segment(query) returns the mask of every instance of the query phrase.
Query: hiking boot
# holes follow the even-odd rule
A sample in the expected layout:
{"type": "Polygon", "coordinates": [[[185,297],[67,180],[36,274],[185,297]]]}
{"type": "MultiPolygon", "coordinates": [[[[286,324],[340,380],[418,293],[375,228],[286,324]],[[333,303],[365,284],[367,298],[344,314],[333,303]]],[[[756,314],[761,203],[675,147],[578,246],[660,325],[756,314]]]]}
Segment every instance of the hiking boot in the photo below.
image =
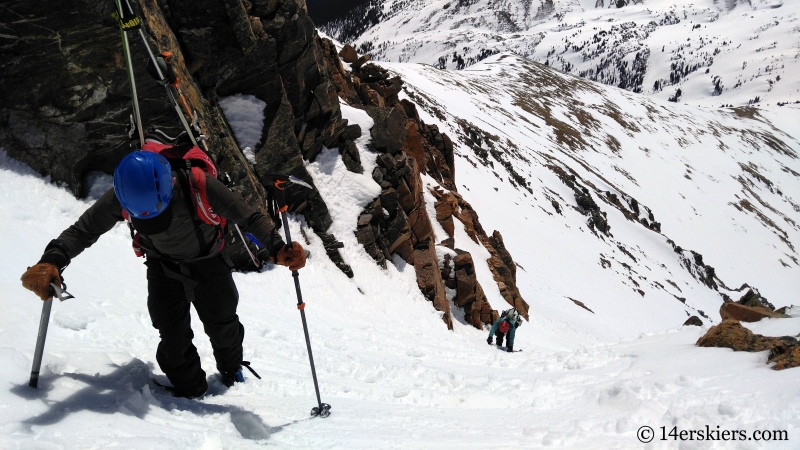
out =
{"type": "Polygon", "coordinates": [[[235,371],[221,372],[221,380],[223,384],[227,387],[231,387],[234,383],[238,382],[240,383],[244,382],[244,377],[241,368],[240,368],[235,371]]]}
{"type": "Polygon", "coordinates": [[[242,366],[243,367],[247,368],[256,378],[261,379],[261,378],[250,366],[249,361],[242,361],[241,365],[238,369],[231,371],[221,372],[221,380],[223,384],[227,387],[231,387],[235,383],[241,383],[245,381],[242,370],[242,366]]]}
{"type": "Polygon", "coordinates": [[[173,396],[178,397],[190,399],[194,399],[202,397],[207,391],[208,386],[204,379],[202,384],[192,388],[179,388],[175,387],[172,391],[173,396]]]}

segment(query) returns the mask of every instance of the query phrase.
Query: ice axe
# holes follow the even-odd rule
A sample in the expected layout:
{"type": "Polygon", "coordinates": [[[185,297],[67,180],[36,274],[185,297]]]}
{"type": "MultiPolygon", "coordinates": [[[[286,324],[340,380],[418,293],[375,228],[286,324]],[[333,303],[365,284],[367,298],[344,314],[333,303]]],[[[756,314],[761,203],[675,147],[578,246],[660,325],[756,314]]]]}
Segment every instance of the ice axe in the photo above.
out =
{"type": "MultiPolygon", "coordinates": [[[[272,183],[273,198],[270,201],[275,203],[276,207],[275,210],[276,214],[280,214],[283,226],[287,244],[291,244],[292,240],[288,220],[286,213],[288,209],[285,198],[284,191],[288,184],[296,184],[310,189],[314,189],[314,187],[296,177],[290,175],[276,174],[267,174],[260,177],[272,183]]],[[[321,402],[320,394],[312,352],[306,318],[304,310],[305,306],[302,296],[299,280],[299,274],[297,270],[293,270],[292,274],[295,286],[297,299],[297,307],[300,312],[304,331],[318,406],[312,408],[311,415],[324,418],[330,415],[331,405],[321,402]]],[[[271,209],[274,205],[269,205],[271,209]]]]}
{"type": "MultiPolygon", "coordinates": [[[[44,301],[41,315],[39,328],[33,362],[29,386],[33,388],[37,388],[45,341],[48,328],[53,299],[44,301]]],[[[66,291],[66,284],[59,286],[54,283],[50,283],[49,294],[63,302],[74,297],[66,291]]]]}

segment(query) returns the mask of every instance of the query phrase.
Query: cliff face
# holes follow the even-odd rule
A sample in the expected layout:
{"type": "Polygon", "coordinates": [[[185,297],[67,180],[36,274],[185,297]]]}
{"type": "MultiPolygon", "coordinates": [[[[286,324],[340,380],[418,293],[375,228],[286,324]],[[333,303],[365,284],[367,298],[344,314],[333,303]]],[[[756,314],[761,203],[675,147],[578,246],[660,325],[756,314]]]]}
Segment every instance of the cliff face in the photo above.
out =
{"type": "MultiPolygon", "coordinates": [[[[37,2],[5,1],[0,42],[0,71],[3,81],[0,85],[0,141],[8,153],[56,181],[66,182],[77,195],[82,189],[81,175],[90,170],[112,170],[114,162],[128,150],[122,139],[130,108],[119,33],[111,16],[111,2],[90,1],[68,2],[37,2]]],[[[152,83],[142,83],[142,113],[147,117],[161,116],[165,106],[152,83]]],[[[144,79],[144,66],[136,73],[140,80],[144,79]]],[[[143,50],[137,47],[134,51],[141,56],[143,50]]]]}
{"type": "MultiPolygon", "coordinates": [[[[338,147],[347,166],[359,171],[358,153],[353,143],[359,132],[341,118],[340,100],[367,111],[376,123],[371,131],[373,151],[382,153],[380,172],[372,175],[384,190],[372,208],[391,210],[388,218],[377,214],[362,223],[358,232],[367,250],[380,265],[395,252],[415,267],[421,290],[443,314],[445,323],[452,326],[444,285],[449,272],[438,259],[430,219],[424,207],[421,174],[429,174],[445,188],[455,192],[452,142],[435,128],[422,123],[412,102],[397,98],[403,82],[362,58],[351,72],[345,71],[332,43],[318,37],[304,0],[145,0],[131,3],[154,52],[171,51],[180,87],[198,118],[214,159],[233,187],[254,204],[265,205],[261,179],[269,172],[289,173],[313,185],[303,163],[314,160],[324,147],[338,147]],[[252,95],[266,103],[262,137],[255,150],[255,165],[245,161],[218,106],[218,98],[238,93],[252,95]]],[[[73,1],[6,2],[11,19],[0,25],[0,100],[0,145],[14,158],[66,185],[79,197],[84,191],[84,178],[88,171],[112,172],[118,160],[138,145],[138,139],[129,140],[131,98],[113,2],[94,0],[73,1]]],[[[128,32],[144,130],[157,127],[174,134],[182,130],[162,87],[147,74],[147,53],[137,32],[128,32]]],[[[352,276],[352,269],[343,262],[336,237],[326,233],[332,221],[325,202],[316,191],[288,188],[286,193],[290,211],[300,213],[325,244],[328,255],[346,275],[352,276]]],[[[470,293],[459,293],[459,304],[476,312],[473,325],[489,322],[491,315],[475,293],[481,287],[464,273],[459,279],[470,293]]],[[[503,247],[493,267],[510,266],[512,271],[493,269],[504,293],[513,287],[513,262],[503,247]]],[[[473,237],[485,245],[502,244],[502,238],[488,238],[477,222],[477,215],[469,207],[468,226],[481,232],[473,237]]],[[[522,307],[518,291],[508,296],[509,303],[522,307]]]]}

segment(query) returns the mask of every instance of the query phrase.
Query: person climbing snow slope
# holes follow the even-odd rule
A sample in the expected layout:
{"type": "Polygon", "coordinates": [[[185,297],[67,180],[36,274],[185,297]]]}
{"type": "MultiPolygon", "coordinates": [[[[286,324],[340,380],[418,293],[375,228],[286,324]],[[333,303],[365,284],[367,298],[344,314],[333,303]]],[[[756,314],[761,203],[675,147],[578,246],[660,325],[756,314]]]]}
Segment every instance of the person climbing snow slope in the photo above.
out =
{"type": "Polygon", "coordinates": [[[212,162],[201,171],[189,153],[201,151],[197,147],[179,152],[176,160],[175,148],[148,142],[149,151],[135,151],[122,158],[114,173],[114,186],[89,207],[76,222],[48,244],[39,262],[22,274],[21,283],[44,301],[54,297],[49,283],[61,286],[63,272],[72,260],[120,221],[128,221],[137,256],[144,256],[148,283],[148,309],[153,326],[159,331],[160,339],[156,355],[157,362],[172,384],[176,396],[193,398],[203,396],[209,385],[196,348],[192,343],[193,333],[190,324],[190,302],[195,309],[211,342],[221,382],[227,386],[243,381],[242,365],[258,376],[243,359],[244,329],[236,312],[239,298],[229,266],[222,257],[223,229],[227,218],[254,235],[264,245],[257,257],[297,270],[305,266],[306,254],[298,242],[285,245],[271,219],[246,203],[211,174],[217,172],[212,162]]]}
{"type": "Polygon", "coordinates": [[[522,319],[520,315],[514,308],[504,311],[498,320],[492,325],[487,341],[488,345],[492,345],[492,337],[496,336],[496,346],[502,346],[504,338],[505,336],[507,339],[507,344],[506,348],[508,352],[513,352],[513,348],[515,333],[516,329],[522,324],[522,319]]]}

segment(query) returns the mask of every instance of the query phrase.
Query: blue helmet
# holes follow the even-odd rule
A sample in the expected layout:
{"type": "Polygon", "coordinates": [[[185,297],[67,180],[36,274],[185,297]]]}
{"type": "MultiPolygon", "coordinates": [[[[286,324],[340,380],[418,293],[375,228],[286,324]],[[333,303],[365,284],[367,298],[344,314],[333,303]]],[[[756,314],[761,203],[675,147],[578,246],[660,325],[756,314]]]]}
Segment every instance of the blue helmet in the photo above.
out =
{"type": "Polygon", "coordinates": [[[115,193],[122,207],[135,219],[150,219],[158,216],[167,209],[172,198],[173,187],[172,180],[172,170],[167,160],[162,156],[153,152],[145,151],[135,151],[125,156],[120,162],[115,170],[113,180],[115,193]]]}

